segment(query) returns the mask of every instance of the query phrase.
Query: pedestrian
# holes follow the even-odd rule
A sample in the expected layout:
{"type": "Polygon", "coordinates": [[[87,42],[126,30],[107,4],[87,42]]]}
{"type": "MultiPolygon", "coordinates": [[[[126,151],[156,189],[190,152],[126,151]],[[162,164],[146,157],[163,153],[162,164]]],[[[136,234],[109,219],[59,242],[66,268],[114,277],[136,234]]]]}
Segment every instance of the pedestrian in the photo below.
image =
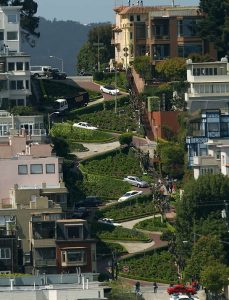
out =
{"type": "Polygon", "coordinates": [[[156,282],[153,283],[154,293],[157,293],[158,286],[156,282]]]}
{"type": "Polygon", "coordinates": [[[140,282],[138,282],[140,281],[136,282],[135,287],[135,292],[138,293],[140,292],[140,282]]]}

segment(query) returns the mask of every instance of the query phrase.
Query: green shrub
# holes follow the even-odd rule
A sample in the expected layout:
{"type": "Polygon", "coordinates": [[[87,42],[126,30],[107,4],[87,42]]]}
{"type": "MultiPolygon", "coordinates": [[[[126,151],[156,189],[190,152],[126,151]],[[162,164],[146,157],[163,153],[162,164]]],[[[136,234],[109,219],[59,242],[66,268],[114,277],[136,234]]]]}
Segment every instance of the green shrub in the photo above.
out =
{"type": "Polygon", "coordinates": [[[139,229],[150,231],[164,231],[167,227],[167,222],[163,222],[162,218],[160,217],[155,217],[151,219],[144,220],[136,224],[135,224],[134,228],[139,229]]]}
{"type": "Polygon", "coordinates": [[[75,141],[82,142],[80,141],[89,142],[104,142],[109,141],[113,139],[113,136],[109,133],[104,132],[97,130],[91,130],[74,127],[70,124],[66,123],[57,123],[52,127],[51,131],[51,135],[55,137],[61,137],[66,139],[70,141],[75,141]]]}
{"type": "Polygon", "coordinates": [[[126,154],[125,151],[113,152],[107,155],[95,157],[93,160],[85,160],[82,164],[82,170],[87,173],[99,175],[104,175],[112,177],[121,178],[131,174],[132,175],[140,176],[142,173],[139,160],[136,153],[131,149],[126,154]]]}
{"type": "Polygon", "coordinates": [[[115,220],[122,220],[126,219],[137,218],[142,216],[154,214],[157,212],[155,206],[155,205],[152,200],[152,195],[143,195],[138,197],[112,205],[110,205],[103,209],[98,212],[99,217],[104,217],[111,218],[115,220]]]}
{"type": "Polygon", "coordinates": [[[117,243],[105,242],[101,240],[99,240],[96,245],[96,251],[97,255],[111,255],[114,250],[116,254],[119,255],[123,254],[128,253],[126,249],[121,245],[117,243]]]}
{"type": "Polygon", "coordinates": [[[130,189],[130,185],[126,182],[124,182],[121,180],[116,179],[105,176],[96,175],[90,174],[86,174],[85,178],[83,182],[83,185],[86,195],[95,195],[103,199],[109,200],[113,200],[117,199],[122,195],[129,189],[130,189]]]}
{"type": "Polygon", "coordinates": [[[175,260],[173,256],[169,252],[165,251],[156,251],[152,254],[147,254],[136,257],[131,258],[119,261],[119,267],[121,271],[125,265],[129,267],[129,272],[125,274],[133,278],[146,278],[157,281],[172,282],[177,281],[177,269],[175,265],[175,260]]]}
{"type": "Polygon", "coordinates": [[[131,133],[125,133],[119,136],[119,141],[121,145],[126,145],[130,146],[132,142],[133,138],[133,134],[131,133]]]}
{"type": "Polygon", "coordinates": [[[130,229],[124,228],[120,226],[117,227],[105,224],[99,223],[93,223],[92,228],[92,235],[96,238],[102,239],[105,240],[121,240],[140,241],[149,241],[149,239],[146,235],[141,232],[134,229],[130,229]]]}
{"type": "Polygon", "coordinates": [[[33,108],[34,107],[28,106],[15,106],[11,109],[10,110],[11,114],[16,115],[26,116],[31,115],[37,114],[36,110],[35,112],[33,108]]]}
{"type": "MultiPolygon", "coordinates": [[[[95,113],[90,113],[79,115],[75,115],[75,119],[73,120],[74,122],[85,121],[95,125],[101,129],[118,132],[126,132],[127,129],[130,133],[132,131],[136,131],[138,126],[136,120],[133,116],[130,105],[125,105],[117,109],[119,110],[117,112],[115,115],[114,110],[102,110],[95,113]]],[[[104,105],[106,106],[105,102],[104,105]]]]}

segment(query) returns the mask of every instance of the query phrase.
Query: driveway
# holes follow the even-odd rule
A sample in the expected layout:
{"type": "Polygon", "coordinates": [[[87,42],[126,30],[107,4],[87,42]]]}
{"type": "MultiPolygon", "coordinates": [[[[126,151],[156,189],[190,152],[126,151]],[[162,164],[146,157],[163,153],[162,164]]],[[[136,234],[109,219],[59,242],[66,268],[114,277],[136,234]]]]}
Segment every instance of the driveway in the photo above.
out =
{"type": "Polygon", "coordinates": [[[105,143],[82,143],[84,146],[85,147],[89,149],[89,151],[83,152],[72,152],[80,159],[85,159],[101,153],[103,153],[116,149],[120,147],[120,145],[119,141],[113,141],[115,142],[105,143]]]}
{"type": "Polygon", "coordinates": [[[133,229],[134,225],[135,225],[140,222],[148,219],[152,219],[153,217],[153,215],[149,216],[133,220],[120,223],[123,227],[130,229],[133,229]]]}

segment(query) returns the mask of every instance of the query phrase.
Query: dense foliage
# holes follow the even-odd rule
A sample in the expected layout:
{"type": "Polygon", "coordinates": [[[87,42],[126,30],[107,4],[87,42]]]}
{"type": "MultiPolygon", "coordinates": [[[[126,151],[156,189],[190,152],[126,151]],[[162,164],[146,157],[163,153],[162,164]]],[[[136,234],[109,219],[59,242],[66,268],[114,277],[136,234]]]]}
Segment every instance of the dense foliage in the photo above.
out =
{"type": "Polygon", "coordinates": [[[103,200],[116,200],[120,197],[127,191],[131,188],[129,184],[121,180],[109,177],[104,175],[84,174],[84,179],[82,185],[82,187],[86,195],[95,195],[99,197],[103,200]]]}
{"type": "Polygon", "coordinates": [[[166,283],[177,281],[177,270],[175,264],[174,258],[169,252],[165,251],[155,252],[152,254],[146,254],[143,256],[136,257],[125,260],[120,260],[120,269],[122,270],[124,266],[129,266],[129,272],[125,275],[131,277],[153,281],[153,280],[163,282],[168,282],[166,283]]]}
{"type": "Polygon", "coordinates": [[[139,75],[146,80],[148,80],[152,79],[152,67],[150,61],[150,57],[148,56],[137,56],[139,57],[135,57],[133,64],[134,68],[139,75]]]}
{"type": "MultiPolygon", "coordinates": [[[[104,109],[106,110],[99,111],[96,113],[91,113],[79,115],[75,114],[75,121],[86,121],[92,124],[94,124],[101,129],[105,129],[107,130],[121,132],[125,132],[126,130],[133,131],[137,129],[136,119],[134,118],[129,105],[126,105],[119,108],[118,107],[118,111],[115,115],[114,110],[110,110],[104,109]]],[[[104,103],[104,107],[106,108],[106,103],[104,103]]]]}
{"type": "Polygon", "coordinates": [[[105,242],[101,240],[99,240],[96,245],[96,254],[99,255],[111,255],[114,251],[118,256],[122,254],[122,255],[128,253],[126,249],[121,245],[117,243],[107,242],[105,242]]]}
{"type": "Polygon", "coordinates": [[[110,59],[114,57],[114,45],[111,45],[112,33],[112,26],[109,22],[108,24],[102,24],[91,28],[88,34],[88,40],[84,46],[80,50],[77,59],[78,59],[77,64],[77,68],[78,72],[82,70],[91,72],[92,71],[99,68],[98,64],[102,65],[108,63],[110,59]]]}
{"type": "Polygon", "coordinates": [[[185,59],[178,57],[174,57],[176,58],[172,58],[160,61],[157,65],[156,63],[156,70],[159,76],[160,77],[167,81],[184,81],[186,78],[186,70],[185,59]]]}
{"type": "Polygon", "coordinates": [[[52,127],[51,131],[51,135],[54,137],[61,137],[69,141],[73,140],[74,141],[100,142],[104,142],[109,141],[113,139],[113,137],[110,133],[102,132],[98,130],[91,130],[74,127],[70,124],[66,123],[57,123],[52,127]]]}
{"type": "Polygon", "coordinates": [[[120,89],[126,90],[128,84],[125,72],[117,72],[115,75],[115,72],[95,72],[93,75],[93,79],[99,83],[101,84],[108,85],[114,85],[112,86],[118,85],[116,86],[120,89]]]}
{"type": "Polygon", "coordinates": [[[227,0],[200,0],[200,5],[199,3],[200,10],[204,13],[205,17],[199,24],[198,29],[202,37],[209,42],[213,42],[217,49],[219,57],[224,56],[229,54],[229,24],[228,20],[229,14],[229,5],[227,0]]]}
{"type": "Polygon", "coordinates": [[[103,209],[98,212],[99,216],[111,218],[116,220],[127,219],[136,218],[140,217],[144,215],[151,215],[155,213],[156,213],[155,203],[153,203],[152,199],[152,195],[143,195],[138,197],[118,203],[114,205],[110,205],[107,207],[103,209]]]}
{"type": "Polygon", "coordinates": [[[93,223],[92,226],[92,235],[97,238],[105,240],[114,240],[139,241],[148,241],[149,239],[146,235],[139,231],[133,229],[129,229],[119,226],[117,227],[100,223],[93,223]]]}
{"type": "Polygon", "coordinates": [[[129,151],[123,150],[115,151],[103,156],[98,156],[91,160],[87,160],[82,163],[83,171],[92,174],[102,175],[106,174],[106,176],[119,178],[121,179],[128,175],[134,175],[141,176],[142,172],[137,154],[134,150],[130,149],[129,151]]]}
{"type": "Polygon", "coordinates": [[[150,219],[144,220],[138,223],[134,226],[134,228],[139,229],[150,231],[164,231],[168,228],[167,223],[168,222],[163,221],[161,217],[155,217],[150,219]]]}

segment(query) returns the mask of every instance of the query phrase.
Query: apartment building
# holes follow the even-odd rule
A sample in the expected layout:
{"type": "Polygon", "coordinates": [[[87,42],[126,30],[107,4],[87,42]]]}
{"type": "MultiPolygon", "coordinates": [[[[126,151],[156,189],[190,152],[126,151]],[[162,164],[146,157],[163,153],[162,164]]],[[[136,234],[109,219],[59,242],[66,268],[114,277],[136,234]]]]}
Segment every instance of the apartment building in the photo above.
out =
{"type": "Polygon", "coordinates": [[[228,103],[229,91],[229,68],[228,59],[225,57],[218,61],[213,62],[193,63],[189,58],[187,61],[187,80],[190,85],[190,87],[185,95],[185,98],[187,102],[187,106],[190,116],[189,126],[186,141],[188,149],[188,155],[189,165],[193,166],[193,160],[195,156],[206,156],[208,152],[208,142],[210,139],[219,140],[221,144],[225,144],[227,139],[229,138],[229,107],[228,103]]]}
{"type": "Polygon", "coordinates": [[[172,57],[182,57],[186,58],[191,54],[196,53],[202,55],[208,53],[213,59],[217,57],[216,52],[212,44],[203,41],[198,35],[196,31],[196,26],[202,17],[197,6],[144,6],[142,1],[138,1],[138,5],[132,5],[130,0],[129,5],[116,7],[114,9],[116,16],[116,22],[113,28],[113,35],[112,42],[115,46],[115,61],[122,63],[125,68],[129,66],[136,56],[148,55],[153,63],[172,57]]]}
{"type": "Polygon", "coordinates": [[[27,141],[27,137],[24,132],[21,136],[10,136],[8,144],[4,143],[0,145],[0,168],[4,171],[4,175],[0,181],[0,208],[9,207],[13,208],[19,205],[24,206],[29,205],[29,201],[34,197],[41,196],[47,196],[50,200],[54,200],[64,208],[67,206],[67,195],[68,193],[63,181],[63,169],[62,171],[63,158],[57,157],[52,152],[52,148],[50,144],[42,144],[30,142],[27,141]]]}
{"type": "Polygon", "coordinates": [[[0,108],[4,108],[11,107],[16,105],[20,105],[25,106],[27,103],[27,98],[31,95],[30,76],[30,56],[22,52],[21,51],[20,17],[20,12],[21,6],[0,6],[0,80],[0,108]]]}

